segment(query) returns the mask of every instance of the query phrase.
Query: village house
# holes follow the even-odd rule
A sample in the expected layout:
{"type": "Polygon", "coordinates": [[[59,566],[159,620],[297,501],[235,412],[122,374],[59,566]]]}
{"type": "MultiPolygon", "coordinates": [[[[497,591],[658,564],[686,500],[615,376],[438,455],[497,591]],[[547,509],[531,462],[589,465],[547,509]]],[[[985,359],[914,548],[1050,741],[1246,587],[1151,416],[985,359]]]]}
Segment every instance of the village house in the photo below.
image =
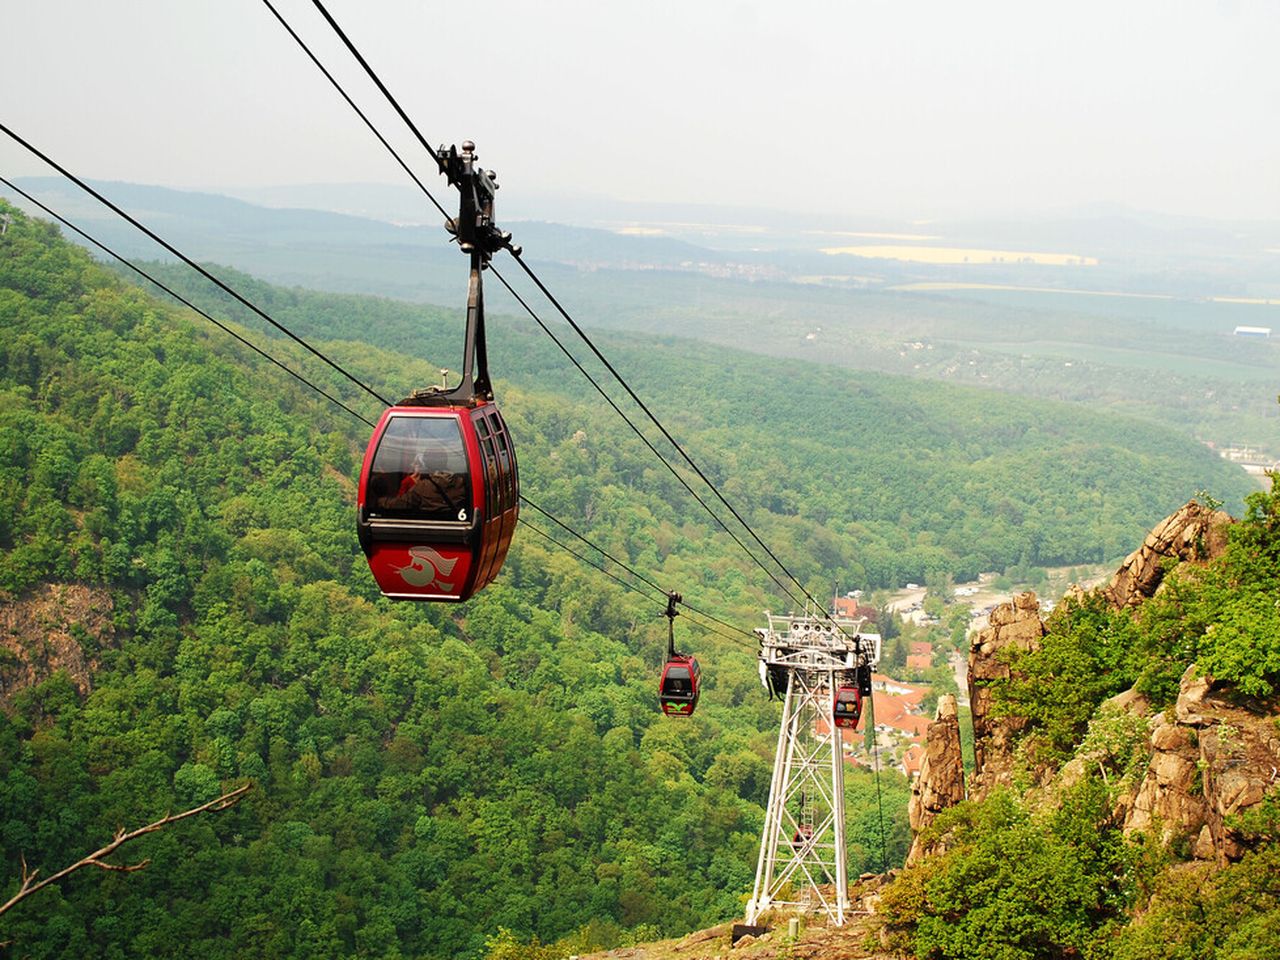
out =
{"type": "Polygon", "coordinates": [[[934,651],[931,643],[924,641],[915,641],[910,643],[908,655],[906,659],[906,669],[909,674],[921,674],[932,668],[934,651]]]}
{"type": "Polygon", "coordinates": [[[846,595],[833,598],[832,605],[833,614],[838,617],[850,619],[864,618],[869,624],[875,624],[877,617],[877,611],[874,605],[862,602],[860,597],[846,595]]]}

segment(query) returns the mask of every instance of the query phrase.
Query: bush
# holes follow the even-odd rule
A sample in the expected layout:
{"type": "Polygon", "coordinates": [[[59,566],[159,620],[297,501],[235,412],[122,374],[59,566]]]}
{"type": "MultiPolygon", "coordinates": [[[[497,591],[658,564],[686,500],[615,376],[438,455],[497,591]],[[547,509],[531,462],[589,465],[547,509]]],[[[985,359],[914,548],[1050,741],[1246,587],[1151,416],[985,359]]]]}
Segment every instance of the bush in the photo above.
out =
{"type": "Polygon", "coordinates": [[[1131,898],[1119,881],[1128,853],[1116,830],[1098,829],[1108,804],[1105,787],[1087,782],[1071,792],[1053,815],[1035,816],[1009,791],[996,792],[980,804],[965,803],[937,817],[930,834],[947,837],[947,851],[907,869],[885,893],[881,909],[899,944],[922,958],[981,960],[1021,960],[1084,955],[1095,949],[1109,923],[1120,915],[1131,898]]]}
{"type": "Polygon", "coordinates": [[[997,710],[1003,715],[1027,717],[1031,728],[1040,733],[1042,759],[1057,762],[1067,759],[1084,733],[1089,719],[1102,701],[1131,686],[1135,675],[1129,661],[1138,634],[1128,612],[1114,612],[1100,596],[1089,595],[1080,600],[1064,601],[1051,618],[1039,651],[1011,651],[1008,658],[1013,676],[996,684],[997,710]]]}

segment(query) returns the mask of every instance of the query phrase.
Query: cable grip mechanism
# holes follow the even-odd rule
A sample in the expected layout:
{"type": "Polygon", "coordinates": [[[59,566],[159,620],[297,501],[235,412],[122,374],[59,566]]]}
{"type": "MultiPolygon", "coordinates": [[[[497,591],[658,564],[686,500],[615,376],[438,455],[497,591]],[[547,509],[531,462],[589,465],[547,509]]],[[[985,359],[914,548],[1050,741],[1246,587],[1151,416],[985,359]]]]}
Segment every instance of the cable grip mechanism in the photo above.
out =
{"type": "Polygon", "coordinates": [[[667,660],[675,658],[674,637],[674,620],[679,614],[676,605],[682,602],[682,595],[676,592],[669,592],[667,596],[667,606],[665,612],[668,622],[668,639],[667,660]]]}
{"type": "Polygon", "coordinates": [[[474,141],[466,140],[460,146],[440,147],[435,153],[440,170],[459,192],[459,211],[457,217],[446,220],[445,227],[457,240],[459,247],[470,259],[465,338],[460,384],[453,390],[434,387],[418,390],[404,402],[423,405],[473,405],[494,399],[488,371],[482,274],[494,254],[506,247],[518,254],[520,248],[511,246],[511,234],[498,228],[494,220],[494,200],[498,185],[496,172],[479,167],[474,141]]]}

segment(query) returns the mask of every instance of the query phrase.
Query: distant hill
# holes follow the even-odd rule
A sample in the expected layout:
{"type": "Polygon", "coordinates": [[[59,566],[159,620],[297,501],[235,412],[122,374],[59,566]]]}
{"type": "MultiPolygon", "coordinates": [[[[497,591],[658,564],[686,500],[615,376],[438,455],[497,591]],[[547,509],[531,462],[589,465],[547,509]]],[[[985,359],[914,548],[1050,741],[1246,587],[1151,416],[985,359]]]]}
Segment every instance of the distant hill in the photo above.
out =
{"type": "MultiPolygon", "coordinates": [[[[603,343],[615,365],[696,450],[714,449],[735,490],[769,514],[791,516],[823,525],[857,524],[846,581],[888,586],[922,579],[926,568],[941,564],[962,580],[1025,556],[1033,565],[1096,561],[1117,557],[1141,530],[1182,501],[1187,489],[1212,489],[1235,505],[1255,486],[1245,473],[1170,430],[1084,408],[893,376],[852,376],[840,369],[795,359],[776,360],[683,338],[605,333],[603,343]],[[930,531],[928,546],[912,546],[911,537],[930,531]],[[1090,500],[1106,504],[1100,513],[1087,507],[1090,500]]],[[[457,355],[459,312],[432,310],[388,300],[273,287],[245,275],[223,272],[228,281],[296,330],[317,338],[367,342],[432,361],[457,355]]],[[[550,396],[591,423],[588,433],[627,446],[636,442],[592,390],[542,332],[525,321],[494,317],[490,323],[490,368],[516,387],[550,396]]],[[[199,302],[250,324],[254,318],[181,267],[160,267],[162,275],[199,302]]],[[[564,326],[559,328],[575,352],[589,357],[564,326]]],[[[607,386],[610,377],[590,363],[607,386]]]]}
{"type": "MultiPolygon", "coordinates": [[[[642,205],[635,220],[611,220],[609,230],[535,221],[510,223],[527,256],[578,320],[591,326],[694,338],[772,356],[813,360],[854,370],[900,374],[1124,411],[1171,426],[1206,444],[1256,446],[1280,458],[1280,411],[1268,386],[1280,376],[1280,306],[1248,301],[1280,292],[1280,258],[1267,253],[1268,224],[1216,224],[1106,209],[1061,216],[1057,221],[920,226],[929,245],[1008,245],[1011,249],[1062,250],[1103,257],[1097,268],[1024,265],[931,264],[822,254],[820,247],[892,242],[836,235],[838,224],[791,223],[750,210],[650,209],[642,205]],[[1245,342],[1231,334],[1241,324],[1275,328],[1273,340],[1245,342]],[[623,235],[619,229],[665,230],[658,236],[623,235]],[[652,219],[702,216],[707,222],[652,219]]],[[[463,287],[457,255],[420,197],[406,207],[425,225],[403,226],[364,217],[297,209],[270,209],[223,197],[112,183],[105,188],[193,257],[230,266],[276,283],[452,306],[463,287]]],[[[161,252],[55,179],[23,180],[127,254],[153,259],[161,252]]],[[[522,308],[491,283],[490,311],[520,314],[522,308]]],[[[324,199],[308,189],[297,198],[324,199]]]]}

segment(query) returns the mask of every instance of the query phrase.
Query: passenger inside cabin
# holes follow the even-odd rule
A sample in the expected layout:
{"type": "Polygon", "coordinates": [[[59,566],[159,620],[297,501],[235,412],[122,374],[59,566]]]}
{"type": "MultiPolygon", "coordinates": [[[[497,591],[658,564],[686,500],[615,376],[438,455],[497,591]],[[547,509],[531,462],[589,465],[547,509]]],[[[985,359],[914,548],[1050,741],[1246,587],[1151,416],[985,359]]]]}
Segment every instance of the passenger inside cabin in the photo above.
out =
{"type": "Polygon", "coordinates": [[[419,519],[451,521],[467,521],[470,509],[465,455],[460,435],[453,421],[405,417],[389,426],[375,460],[372,483],[377,510],[419,519]]]}
{"type": "Polygon", "coordinates": [[[679,666],[668,669],[663,692],[666,696],[681,697],[686,697],[692,693],[692,683],[688,668],[679,666]]]}

